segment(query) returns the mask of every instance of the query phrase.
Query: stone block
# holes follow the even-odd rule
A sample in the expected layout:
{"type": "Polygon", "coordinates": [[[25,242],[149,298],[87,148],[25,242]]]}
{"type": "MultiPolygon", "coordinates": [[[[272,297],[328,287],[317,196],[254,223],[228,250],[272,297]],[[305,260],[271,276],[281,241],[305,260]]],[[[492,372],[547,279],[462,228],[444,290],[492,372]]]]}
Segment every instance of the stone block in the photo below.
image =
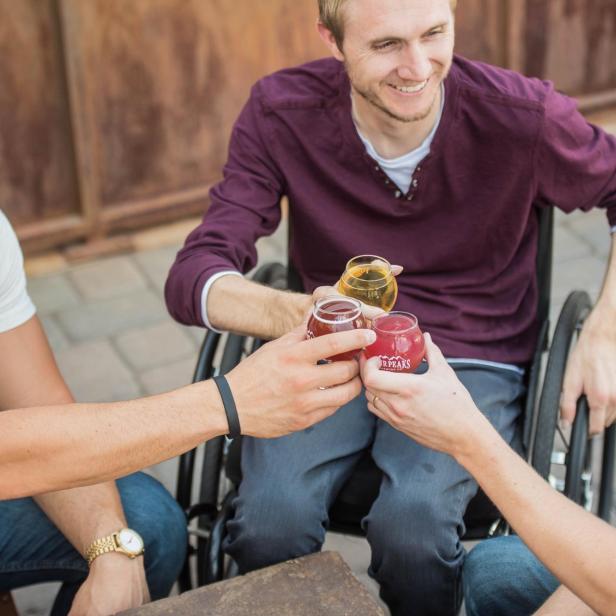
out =
{"type": "Polygon", "coordinates": [[[191,383],[197,359],[197,356],[187,359],[167,364],[144,372],[138,375],[144,390],[147,394],[152,395],[172,390],[191,383]]]}
{"type": "Polygon", "coordinates": [[[60,352],[56,356],[61,371],[69,387],[78,401],[98,402],[123,400],[136,398],[142,393],[136,380],[108,341],[104,340],[97,340],[70,347],[60,352]]]}
{"type": "Polygon", "coordinates": [[[195,349],[194,341],[182,326],[176,324],[170,319],[145,328],[140,328],[128,331],[116,337],[114,341],[122,355],[135,370],[140,371],[167,364],[176,360],[192,358],[196,362],[197,355],[195,349]]]}
{"type": "Polygon", "coordinates": [[[103,300],[113,298],[137,291],[146,287],[146,282],[129,255],[115,257],[98,260],[86,264],[73,267],[69,274],[71,280],[85,300],[90,301],[103,300]]]}
{"type": "Polygon", "coordinates": [[[151,616],[166,614],[207,614],[211,616],[252,616],[256,615],[297,616],[384,616],[385,612],[378,606],[367,590],[354,576],[339,554],[332,552],[322,552],[269,567],[191,591],[177,597],[166,599],[123,613],[128,615],[151,616]]]}
{"type": "Polygon", "coordinates": [[[369,576],[367,572],[371,558],[371,551],[367,540],[363,537],[342,534],[338,533],[328,532],[323,547],[323,551],[332,551],[340,553],[354,574],[369,591],[377,602],[384,610],[388,610],[379,597],[379,584],[369,576]]]}
{"type": "Polygon", "coordinates": [[[37,309],[38,315],[48,315],[74,306],[80,302],[80,297],[75,288],[65,274],[56,274],[37,277],[33,277],[28,280],[28,292],[37,309]]]}
{"type": "Polygon", "coordinates": [[[162,304],[161,299],[148,289],[111,299],[85,303],[62,312],[57,315],[58,320],[62,328],[73,341],[81,341],[116,335],[128,330],[149,325],[163,321],[169,318],[162,304]]]}

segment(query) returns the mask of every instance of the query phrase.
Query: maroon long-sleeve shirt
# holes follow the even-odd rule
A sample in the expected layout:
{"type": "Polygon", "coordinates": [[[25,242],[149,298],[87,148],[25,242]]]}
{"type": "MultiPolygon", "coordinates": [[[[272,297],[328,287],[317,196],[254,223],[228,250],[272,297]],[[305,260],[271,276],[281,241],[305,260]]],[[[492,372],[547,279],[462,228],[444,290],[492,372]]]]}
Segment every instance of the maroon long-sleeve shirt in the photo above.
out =
{"type": "Polygon", "coordinates": [[[536,304],[535,261],[537,238],[536,207],[555,206],[566,212],[604,207],[611,225],[616,225],[616,139],[586,122],[572,100],[554,91],[552,84],[524,77],[516,73],[457,57],[445,82],[445,108],[428,156],[417,167],[409,193],[403,195],[367,153],[352,122],[349,80],[341,63],[330,58],[272,74],[257,83],[234,128],[223,180],[211,190],[211,205],[202,223],[189,235],[170,272],[165,291],[168,308],[177,321],[201,325],[201,292],[209,276],[224,270],[248,271],[256,262],[255,239],[273,233],[280,220],[279,198],[289,196],[292,230],[290,254],[308,292],[320,285],[336,283],[349,257],[359,254],[377,254],[405,267],[398,279],[399,295],[396,309],[412,311],[447,355],[521,364],[530,359],[536,336],[536,304]]]}

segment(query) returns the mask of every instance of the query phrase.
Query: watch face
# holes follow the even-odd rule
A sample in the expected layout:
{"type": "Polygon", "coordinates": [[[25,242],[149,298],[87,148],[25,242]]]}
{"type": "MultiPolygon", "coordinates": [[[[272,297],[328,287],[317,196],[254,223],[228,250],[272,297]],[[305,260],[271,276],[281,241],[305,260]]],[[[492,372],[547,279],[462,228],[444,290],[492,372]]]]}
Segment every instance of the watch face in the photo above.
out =
{"type": "Polygon", "coordinates": [[[118,534],[118,541],[123,549],[132,554],[139,554],[143,549],[143,540],[136,532],[130,529],[122,529],[118,534]]]}

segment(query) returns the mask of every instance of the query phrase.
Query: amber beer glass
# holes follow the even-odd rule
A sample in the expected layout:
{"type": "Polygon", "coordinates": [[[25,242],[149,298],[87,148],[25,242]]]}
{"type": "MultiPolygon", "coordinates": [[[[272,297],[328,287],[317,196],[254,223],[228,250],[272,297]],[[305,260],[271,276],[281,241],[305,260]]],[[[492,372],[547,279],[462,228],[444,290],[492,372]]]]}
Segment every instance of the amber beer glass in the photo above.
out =
{"type": "Polygon", "coordinates": [[[390,263],[382,257],[371,255],[363,255],[352,258],[347,264],[346,268],[338,284],[338,290],[341,294],[358,299],[366,304],[378,307],[388,312],[393,308],[397,298],[397,285],[395,277],[392,272],[390,263]]]}
{"type": "Polygon", "coordinates": [[[421,362],[425,354],[425,342],[416,317],[410,313],[399,311],[395,311],[388,314],[384,314],[377,317],[372,321],[372,328],[377,336],[376,341],[365,349],[365,354],[367,358],[379,356],[382,370],[394,372],[414,372],[421,362]]]}
{"type": "MultiPolygon", "coordinates": [[[[331,333],[355,329],[368,328],[362,313],[361,303],[354,299],[332,295],[316,300],[312,313],[307,325],[307,338],[313,338],[331,333]]],[[[330,361],[344,361],[353,359],[357,356],[358,350],[339,354],[326,359],[330,361]]]]}

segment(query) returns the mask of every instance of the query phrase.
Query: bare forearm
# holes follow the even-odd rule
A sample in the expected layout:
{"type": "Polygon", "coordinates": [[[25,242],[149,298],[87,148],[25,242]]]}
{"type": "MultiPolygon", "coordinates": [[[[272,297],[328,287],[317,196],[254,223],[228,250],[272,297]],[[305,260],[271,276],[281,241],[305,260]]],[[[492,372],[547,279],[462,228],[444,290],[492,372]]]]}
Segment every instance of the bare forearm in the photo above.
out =
{"type": "Polygon", "coordinates": [[[596,616],[596,612],[589,607],[584,603],[565,586],[561,586],[556,591],[533,616],[596,616]]]}
{"type": "MultiPolygon", "coordinates": [[[[127,526],[117,488],[113,480],[95,485],[46,493],[35,496],[36,502],[62,533],[83,556],[89,545],[96,539],[116,531],[120,528],[127,526]]],[[[81,464],[87,463],[83,459],[81,464]]]]}
{"type": "Polygon", "coordinates": [[[516,453],[512,451],[483,417],[480,417],[471,448],[455,457],[471,473],[525,542],[558,579],[600,614],[616,614],[616,588],[613,581],[616,546],[616,530],[588,513],[555,491],[526,464],[516,453]]]}
{"type": "Polygon", "coordinates": [[[278,338],[300,324],[309,310],[312,303],[310,296],[273,289],[236,276],[225,276],[215,281],[209,292],[207,309],[210,322],[218,329],[270,339],[278,338]]]}
{"type": "Polygon", "coordinates": [[[165,394],[128,402],[105,404],[80,404],[72,406],[53,406],[13,410],[0,413],[0,497],[5,499],[98,483],[129,474],[137,470],[185,452],[203,441],[226,432],[228,428],[218,394],[213,383],[203,383],[165,394]]]}

